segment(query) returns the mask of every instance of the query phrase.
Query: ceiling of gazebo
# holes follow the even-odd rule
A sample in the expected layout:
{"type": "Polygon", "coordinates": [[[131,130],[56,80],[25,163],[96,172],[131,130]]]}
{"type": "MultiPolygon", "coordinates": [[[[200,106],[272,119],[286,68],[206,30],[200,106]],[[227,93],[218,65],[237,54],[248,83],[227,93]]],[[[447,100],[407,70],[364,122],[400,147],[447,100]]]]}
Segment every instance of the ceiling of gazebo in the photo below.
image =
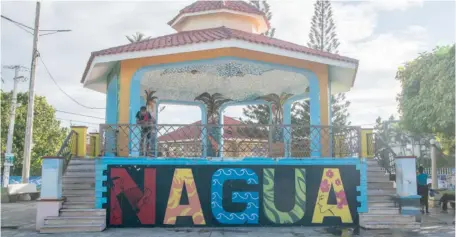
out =
{"type": "Polygon", "coordinates": [[[283,92],[300,95],[304,93],[309,84],[308,80],[303,74],[289,71],[281,70],[268,65],[235,60],[221,60],[221,61],[198,64],[176,66],[172,68],[165,68],[153,70],[145,73],[141,81],[141,93],[146,89],[156,91],[155,95],[161,100],[194,101],[195,97],[205,92],[212,93],[220,93],[225,97],[237,101],[241,101],[254,99],[259,96],[271,93],[281,94],[283,92]]]}

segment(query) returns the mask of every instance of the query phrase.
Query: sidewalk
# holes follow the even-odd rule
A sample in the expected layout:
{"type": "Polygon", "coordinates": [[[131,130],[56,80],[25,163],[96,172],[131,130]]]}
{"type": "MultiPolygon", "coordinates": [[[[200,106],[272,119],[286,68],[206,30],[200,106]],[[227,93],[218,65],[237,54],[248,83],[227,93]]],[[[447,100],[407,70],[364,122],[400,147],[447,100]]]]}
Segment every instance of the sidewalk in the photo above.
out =
{"type": "Polygon", "coordinates": [[[101,232],[88,233],[44,234],[40,234],[35,231],[35,221],[36,213],[35,202],[19,202],[17,203],[4,203],[1,207],[2,219],[1,227],[2,225],[1,237],[43,237],[47,236],[56,237],[71,237],[75,236],[82,237],[127,237],[131,236],[140,237],[161,237],[165,236],[182,237],[275,237],[334,237],[338,236],[349,237],[423,237],[455,237],[455,232],[453,223],[454,217],[454,211],[452,210],[445,214],[436,209],[432,209],[430,215],[423,216],[422,228],[410,231],[396,230],[361,230],[357,232],[356,230],[344,230],[342,235],[342,230],[334,228],[312,227],[261,227],[239,228],[111,228],[101,232]],[[352,231],[354,235],[349,235],[352,231]]]}

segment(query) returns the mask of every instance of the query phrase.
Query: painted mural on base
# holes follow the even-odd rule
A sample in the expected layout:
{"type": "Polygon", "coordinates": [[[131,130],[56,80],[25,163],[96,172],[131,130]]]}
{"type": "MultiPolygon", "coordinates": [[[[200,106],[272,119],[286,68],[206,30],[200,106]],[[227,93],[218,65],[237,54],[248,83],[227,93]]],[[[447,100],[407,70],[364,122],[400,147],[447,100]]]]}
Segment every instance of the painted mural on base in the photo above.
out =
{"type": "Polygon", "coordinates": [[[358,207],[356,187],[360,185],[360,173],[354,165],[333,166],[329,167],[308,165],[297,166],[227,165],[191,165],[187,166],[165,165],[109,165],[107,169],[107,191],[103,194],[107,199],[105,206],[107,210],[107,224],[112,227],[195,226],[268,226],[291,225],[303,226],[320,225],[356,225],[358,220],[357,207],[358,207]]]}

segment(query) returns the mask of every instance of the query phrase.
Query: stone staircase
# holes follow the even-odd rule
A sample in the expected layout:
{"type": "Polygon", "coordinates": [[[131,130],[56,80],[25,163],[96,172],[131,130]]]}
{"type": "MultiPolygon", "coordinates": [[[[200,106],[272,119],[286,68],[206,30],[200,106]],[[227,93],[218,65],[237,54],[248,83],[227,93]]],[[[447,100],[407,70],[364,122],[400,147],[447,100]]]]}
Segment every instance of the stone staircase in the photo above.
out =
{"type": "Polygon", "coordinates": [[[376,160],[367,160],[368,168],[367,172],[368,192],[368,206],[369,210],[368,213],[363,213],[359,215],[360,221],[359,220],[360,226],[366,229],[391,229],[398,228],[403,229],[416,228],[420,228],[420,223],[416,221],[416,217],[409,215],[401,215],[399,212],[399,207],[394,205],[394,201],[390,198],[397,192],[393,185],[393,182],[389,181],[389,176],[378,164],[376,160]]]}
{"type": "Polygon", "coordinates": [[[95,205],[95,159],[82,159],[72,158],[63,177],[63,195],[65,198],[59,216],[55,217],[49,217],[45,218],[44,226],[40,229],[40,233],[86,232],[98,232],[103,231],[106,227],[106,209],[94,209],[95,205]]]}

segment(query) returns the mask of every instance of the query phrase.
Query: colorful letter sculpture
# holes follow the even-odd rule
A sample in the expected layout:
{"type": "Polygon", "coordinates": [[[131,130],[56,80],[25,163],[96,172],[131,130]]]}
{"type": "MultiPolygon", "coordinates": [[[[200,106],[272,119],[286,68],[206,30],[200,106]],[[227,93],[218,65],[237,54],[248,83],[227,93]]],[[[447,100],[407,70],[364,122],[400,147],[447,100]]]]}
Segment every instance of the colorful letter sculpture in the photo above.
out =
{"type": "Polygon", "coordinates": [[[120,225],[123,223],[122,214],[122,209],[118,199],[122,196],[126,198],[126,200],[134,210],[141,224],[155,224],[156,194],[156,170],[153,168],[144,168],[144,191],[140,190],[137,185],[130,176],[125,168],[112,168],[110,176],[112,181],[111,187],[110,219],[110,225],[120,225]]]}
{"type": "Polygon", "coordinates": [[[238,203],[246,203],[246,209],[242,212],[231,213],[224,210],[222,200],[224,183],[228,180],[245,180],[246,184],[254,185],[258,185],[258,178],[255,172],[250,169],[240,168],[226,168],[222,169],[219,169],[212,175],[211,202],[212,213],[218,222],[225,224],[258,224],[259,217],[258,213],[259,211],[259,197],[258,192],[240,192],[234,191],[232,194],[232,201],[238,203]]]}
{"type": "Polygon", "coordinates": [[[192,170],[188,169],[177,168],[174,173],[166,211],[164,220],[163,224],[174,225],[178,216],[191,216],[195,225],[206,225],[197,191],[196,184],[193,177],[192,170]],[[184,184],[186,189],[189,201],[189,205],[180,205],[184,184]]]}
{"type": "Polygon", "coordinates": [[[341,218],[342,223],[353,223],[352,217],[349,208],[344,188],[340,174],[339,169],[335,168],[324,168],[323,173],[317,198],[317,202],[314,210],[314,214],[312,219],[312,223],[323,223],[323,220],[325,217],[336,216],[341,218]],[[328,205],[329,194],[332,187],[336,195],[337,205],[328,205]]]}
{"type": "Polygon", "coordinates": [[[291,224],[297,222],[303,218],[305,213],[306,199],[306,190],[305,169],[295,169],[295,201],[294,206],[291,211],[285,212],[281,211],[276,208],[274,196],[274,179],[275,169],[271,168],[263,169],[263,205],[265,214],[268,219],[272,222],[276,224],[291,224]]]}

